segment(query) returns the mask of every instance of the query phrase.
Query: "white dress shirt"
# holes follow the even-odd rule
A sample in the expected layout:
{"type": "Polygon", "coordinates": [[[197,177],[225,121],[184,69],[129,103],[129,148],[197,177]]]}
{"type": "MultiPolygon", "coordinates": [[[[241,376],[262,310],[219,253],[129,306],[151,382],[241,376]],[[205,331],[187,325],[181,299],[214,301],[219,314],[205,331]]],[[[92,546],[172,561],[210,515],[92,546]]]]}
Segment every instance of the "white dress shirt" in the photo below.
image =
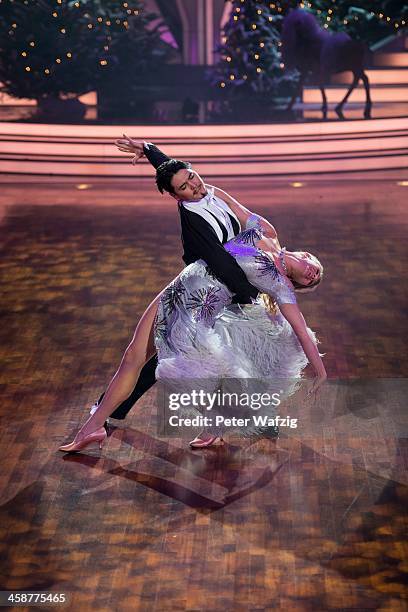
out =
{"type": "Polygon", "coordinates": [[[223,242],[223,234],[221,229],[214,217],[224,226],[227,231],[227,240],[231,239],[235,236],[230,217],[230,215],[235,219],[240,230],[241,228],[238,219],[225,202],[220,198],[214,195],[214,187],[207,187],[207,195],[198,201],[182,201],[181,204],[184,208],[197,214],[204,218],[214,230],[221,243],[223,242]]]}

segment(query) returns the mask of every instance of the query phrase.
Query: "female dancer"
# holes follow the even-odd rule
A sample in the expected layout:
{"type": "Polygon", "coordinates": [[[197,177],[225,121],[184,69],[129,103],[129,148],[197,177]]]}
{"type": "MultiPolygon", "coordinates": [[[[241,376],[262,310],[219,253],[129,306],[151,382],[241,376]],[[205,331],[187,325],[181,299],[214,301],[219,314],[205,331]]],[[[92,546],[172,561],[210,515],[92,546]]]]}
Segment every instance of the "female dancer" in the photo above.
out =
{"type": "MultiPolygon", "coordinates": [[[[71,443],[60,447],[61,451],[71,452],[80,450],[92,442],[99,442],[100,448],[107,437],[103,422],[130,393],[143,365],[157,350],[158,358],[157,379],[197,378],[197,370],[202,377],[251,378],[275,377],[286,380],[298,377],[309,360],[315,371],[313,391],[317,390],[327,377],[313,334],[308,328],[296,302],[295,291],[312,292],[321,281],[323,269],[319,261],[309,253],[287,251],[281,248],[275,228],[267,220],[252,213],[223,191],[208,185],[206,190],[222,198],[246,229],[223,245],[245,273],[250,283],[269,296],[278,306],[282,316],[271,316],[259,303],[234,309],[231,305],[233,295],[226,286],[213,276],[203,259],[188,265],[153,301],[142,316],[131,341],[98,409],[87,420],[71,443]]],[[[217,435],[202,434],[190,443],[195,449],[220,443],[217,435]]]]}

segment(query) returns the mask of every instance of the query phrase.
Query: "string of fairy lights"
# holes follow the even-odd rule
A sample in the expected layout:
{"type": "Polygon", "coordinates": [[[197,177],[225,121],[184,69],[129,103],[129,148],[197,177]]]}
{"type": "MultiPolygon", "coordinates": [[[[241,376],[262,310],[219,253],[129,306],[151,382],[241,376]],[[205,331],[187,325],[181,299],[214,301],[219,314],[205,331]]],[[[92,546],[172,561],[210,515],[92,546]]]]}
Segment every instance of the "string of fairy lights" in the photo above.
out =
{"type": "MultiPolygon", "coordinates": [[[[377,17],[381,21],[390,24],[392,23],[395,29],[402,28],[406,25],[406,20],[401,17],[397,19],[388,16],[381,12],[370,11],[370,17],[377,17]]],[[[329,22],[335,17],[334,10],[330,8],[327,12],[326,22],[323,27],[327,28],[331,25],[329,22]]],[[[313,3],[309,2],[300,2],[300,8],[308,8],[313,9],[313,3]]],[[[331,0],[333,4],[338,11],[340,2],[339,4],[336,0],[331,0]]],[[[343,18],[343,24],[348,26],[349,20],[343,18]]],[[[353,18],[355,21],[359,21],[359,16],[354,14],[353,18]]],[[[316,10],[317,14],[321,15],[322,11],[319,9],[316,10]]]]}
{"type": "MultiPolygon", "coordinates": [[[[258,43],[259,51],[254,53],[253,57],[257,64],[255,67],[255,72],[259,75],[264,71],[260,63],[262,63],[261,55],[262,51],[265,47],[265,42],[261,39],[258,43]]],[[[241,11],[241,6],[236,6],[233,10],[232,20],[235,22],[245,17],[244,11],[241,11]]],[[[269,9],[276,9],[278,13],[284,12],[282,8],[279,4],[271,3],[269,5],[269,9]]],[[[228,75],[230,82],[236,81],[237,75],[232,72],[228,75]]],[[[224,59],[230,66],[232,62],[232,57],[229,55],[225,55],[224,59]]],[[[256,12],[258,16],[262,16],[264,12],[262,8],[258,8],[256,12]]],[[[274,18],[273,15],[267,15],[267,22],[273,22],[274,18]]],[[[251,28],[254,33],[258,27],[256,23],[252,23],[251,28]]],[[[222,88],[226,87],[226,81],[222,80],[218,85],[222,88]]],[[[227,44],[227,38],[224,34],[222,38],[222,43],[227,44]]],[[[245,81],[248,79],[248,74],[244,73],[241,78],[245,81]]],[[[244,10],[246,0],[240,0],[240,2],[243,6],[244,10]]],[[[283,71],[284,65],[281,61],[280,67],[283,71]]],[[[277,44],[279,48],[282,43],[278,40],[277,44]]],[[[237,49],[238,53],[241,50],[237,49]]],[[[280,52],[277,53],[280,57],[280,52]]]]}
{"type": "MultiPolygon", "coordinates": [[[[93,17],[88,13],[84,13],[83,17],[89,21],[86,25],[87,29],[91,31],[101,25],[105,25],[109,28],[114,25],[121,26],[126,30],[129,28],[129,23],[128,18],[140,16],[140,12],[139,8],[131,8],[128,2],[123,2],[121,8],[126,12],[127,18],[122,19],[118,18],[112,19],[108,17],[103,17],[100,15],[93,17]]],[[[108,65],[108,57],[112,36],[108,34],[103,47],[103,56],[99,60],[99,64],[102,68],[108,65]]],[[[56,0],[56,6],[51,11],[50,16],[57,21],[63,19],[63,0],[56,0]]],[[[65,61],[69,61],[75,58],[72,50],[68,50],[54,59],[54,66],[60,65],[65,61]]],[[[38,43],[33,36],[33,39],[27,43],[26,48],[20,51],[20,56],[28,59],[30,54],[38,43]]],[[[59,24],[58,28],[60,36],[65,37],[69,34],[67,24],[59,24]]],[[[42,72],[49,77],[52,73],[52,64],[39,69],[35,68],[37,72],[42,72]]],[[[9,36],[14,36],[19,27],[18,22],[13,22],[8,32],[9,36]]],[[[33,69],[31,65],[27,63],[23,68],[26,73],[32,73],[33,69]]],[[[82,5],[80,1],[76,1],[71,5],[79,10],[82,5]]],[[[29,6],[29,0],[24,0],[23,4],[29,6]]],[[[8,0],[12,5],[15,0],[8,0]]],[[[1,5],[4,0],[0,0],[1,5]]]]}
{"type": "MultiPolygon", "coordinates": [[[[128,2],[123,2],[121,6],[126,13],[127,17],[122,19],[118,18],[112,19],[98,15],[93,18],[88,12],[83,16],[90,21],[86,24],[90,31],[103,24],[109,28],[114,25],[121,26],[127,30],[129,26],[128,18],[140,15],[139,9],[131,8],[128,2]]],[[[402,18],[394,19],[384,13],[371,11],[370,15],[393,26],[397,30],[406,26],[406,20],[402,18]]],[[[335,19],[336,14],[340,7],[336,0],[331,0],[333,7],[328,9],[323,26],[328,30],[331,21],[335,19]]],[[[99,64],[102,68],[108,65],[108,57],[112,36],[108,34],[103,47],[103,56],[99,60],[99,64]]],[[[263,70],[261,66],[262,61],[260,55],[265,44],[261,39],[259,43],[259,52],[254,54],[254,60],[258,63],[255,68],[256,73],[260,74],[263,70]]],[[[64,54],[54,58],[54,65],[59,65],[74,58],[72,50],[68,49],[64,54]]],[[[56,7],[51,13],[52,18],[59,20],[63,18],[62,9],[64,0],[56,0],[56,7]]],[[[29,48],[23,49],[20,53],[23,58],[28,58],[29,54],[36,45],[35,38],[28,43],[29,48]]],[[[234,8],[233,22],[243,18],[245,14],[239,5],[234,8]]],[[[278,14],[284,11],[278,2],[269,3],[269,9],[276,10],[278,14]]],[[[68,33],[67,24],[59,24],[59,32],[62,37],[66,37],[68,33]]],[[[12,22],[8,35],[13,37],[19,26],[18,22],[12,22]]],[[[44,75],[51,75],[53,68],[49,65],[42,68],[44,75]]],[[[313,9],[313,2],[302,2],[299,7],[313,9]]],[[[78,0],[71,5],[80,10],[82,4],[78,0]]],[[[32,72],[32,68],[28,63],[23,69],[28,73],[32,72]]],[[[230,55],[223,57],[227,63],[231,65],[232,59],[230,55]]],[[[232,72],[229,75],[229,80],[234,81],[238,76],[232,72]]],[[[256,12],[260,17],[263,13],[263,8],[258,8],[256,12]]],[[[258,24],[252,23],[250,28],[255,32],[258,24]]],[[[272,23],[275,17],[268,15],[268,21],[272,23]]],[[[240,0],[240,4],[244,7],[247,0],[240,0]]],[[[227,85],[223,80],[219,85],[223,88],[227,85]]],[[[354,14],[353,19],[358,22],[359,16],[354,14]]],[[[349,21],[345,18],[342,23],[347,26],[349,21]]],[[[225,36],[221,39],[224,44],[228,41],[225,36]]],[[[283,71],[285,65],[281,62],[279,66],[283,71]]],[[[243,80],[247,80],[248,74],[242,75],[243,80]]],[[[27,6],[30,1],[24,0],[23,4],[27,6]]],[[[322,11],[317,9],[317,14],[321,15],[322,11]]],[[[15,0],[9,0],[11,4],[15,0]]],[[[280,41],[276,45],[281,46],[280,41]]]]}
{"type": "MultiPolygon", "coordinates": [[[[375,17],[380,21],[392,25],[397,30],[403,28],[406,24],[406,20],[401,16],[396,19],[384,14],[385,13],[371,11],[369,16],[375,17]]],[[[327,30],[330,26],[330,22],[335,19],[341,3],[335,0],[331,0],[333,7],[328,9],[323,26],[327,30]]],[[[240,5],[233,7],[232,21],[237,22],[241,19],[245,19],[245,6],[246,0],[240,0],[240,5]]],[[[261,59],[260,55],[265,46],[265,41],[259,40],[259,52],[253,54],[255,70],[257,74],[263,73],[263,68],[257,63],[261,59]]],[[[233,83],[239,76],[230,70],[227,80],[223,80],[218,84],[222,88],[226,88],[228,80],[233,83]]],[[[276,10],[278,14],[282,14],[284,10],[279,2],[269,3],[269,9],[276,10]]],[[[224,55],[223,58],[227,64],[226,69],[231,69],[233,62],[231,55],[224,55]]],[[[301,2],[299,6],[303,9],[313,9],[313,2],[301,2]]],[[[226,44],[228,39],[224,31],[224,35],[221,40],[224,45],[226,44]]],[[[255,22],[251,24],[252,31],[256,31],[258,26],[255,22]]],[[[259,16],[263,15],[263,9],[259,8],[255,11],[259,16]]],[[[352,16],[353,21],[359,21],[360,17],[357,14],[352,16]]],[[[241,77],[245,82],[248,78],[248,74],[244,73],[241,77]]],[[[273,15],[269,15],[267,18],[270,23],[274,21],[273,15]]],[[[343,24],[348,25],[350,20],[343,18],[343,24]]],[[[282,71],[285,67],[283,62],[280,62],[279,67],[282,71]]],[[[324,12],[318,8],[315,12],[320,15],[324,12]]],[[[283,44],[279,41],[276,46],[280,47],[283,44]]]]}

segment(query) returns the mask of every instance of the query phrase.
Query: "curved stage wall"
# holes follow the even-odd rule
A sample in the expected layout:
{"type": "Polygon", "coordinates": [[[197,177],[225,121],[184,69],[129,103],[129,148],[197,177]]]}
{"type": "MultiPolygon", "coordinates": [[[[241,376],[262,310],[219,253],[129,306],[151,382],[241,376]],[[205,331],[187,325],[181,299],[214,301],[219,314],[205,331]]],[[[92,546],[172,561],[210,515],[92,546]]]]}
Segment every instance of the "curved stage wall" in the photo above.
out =
{"type": "Polygon", "coordinates": [[[22,123],[0,123],[0,173],[47,175],[119,177],[151,176],[151,166],[144,160],[133,166],[129,163],[129,157],[117,150],[113,142],[124,133],[133,137],[153,142],[174,157],[190,160],[205,176],[277,175],[308,174],[408,168],[408,118],[257,125],[110,126],[96,125],[53,125],[22,123]]]}

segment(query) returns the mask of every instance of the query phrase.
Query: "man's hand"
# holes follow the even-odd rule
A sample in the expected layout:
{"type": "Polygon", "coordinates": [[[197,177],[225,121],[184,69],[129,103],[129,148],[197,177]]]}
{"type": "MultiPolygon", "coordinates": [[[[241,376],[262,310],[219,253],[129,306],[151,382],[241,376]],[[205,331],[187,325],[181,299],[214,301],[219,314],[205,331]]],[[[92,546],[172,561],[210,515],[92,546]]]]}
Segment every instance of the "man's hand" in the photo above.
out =
{"type": "Polygon", "coordinates": [[[132,162],[133,166],[144,154],[143,147],[145,143],[144,141],[138,141],[131,138],[123,134],[124,138],[122,139],[116,139],[115,144],[119,150],[124,152],[133,154],[132,162]]]}

